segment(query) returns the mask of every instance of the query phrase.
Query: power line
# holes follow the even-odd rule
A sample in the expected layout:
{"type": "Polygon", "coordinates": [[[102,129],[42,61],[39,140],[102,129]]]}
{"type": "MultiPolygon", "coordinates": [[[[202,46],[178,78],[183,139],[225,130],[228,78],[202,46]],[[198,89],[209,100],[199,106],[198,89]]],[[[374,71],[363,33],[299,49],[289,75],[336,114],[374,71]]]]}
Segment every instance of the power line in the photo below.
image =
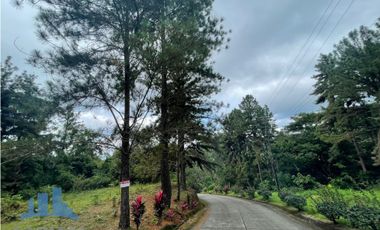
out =
{"type": "MultiPolygon", "coordinates": [[[[351,0],[350,4],[347,7],[344,12],[341,16],[336,23],[333,28],[328,35],[313,57],[308,63],[307,66],[308,66],[312,65],[314,60],[320,53],[323,48],[326,44],[337,27],[340,22],[341,22],[343,18],[351,7],[354,0],[351,0]]],[[[300,80],[296,81],[296,83],[291,87],[289,91],[291,93],[288,95],[291,95],[293,90],[295,87],[300,81],[301,80],[305,78],[305,77],[302,78],[306,73],[308,69],[306,67],[305,70],[302,74],[300,80]]]]}
{"type": "MultiPolygon", "coordinates": [[[[330,38],[333,33],[344,17],[346,15],[353,4],[355,0],[351,0],[351,1],[332,29],[324,41],[322,45],[321,45],[316,53],[310,61],[307,66],[311,65],[320,52],[326,44],[327,42],[330,38]]],[[[311,98],[312,100],[311,94],[309,94],[307,98],[306,96],[303,101],[300,102],[302,103],[297,103],[297,105],[293,107],[292,113],[296,112],[297,110],[301,108],[308,103],[311,98]]],[[[304,76],[303,78],[296,82],[291,89],[289,95],[291,95],[293,90],[295,87],[300,81],[301,80],[305,78],[304,76]]],[[[306,74],[307,70],[307,68],[306,68],[302,75],[301,76],[306,74]]],[[[313,86],[308,90],[311,91],[313,87],[313,86]]]]}
{"type": "MultiPolygon", "coordinates": [[[[284,73],[285,73],[282,77],[280,83],[276,86],[274,91],[272,94],[270,99],[268,103],[269,104],[275,99],[279,90],[282,86],[284,82],[287,79],[290,72],[295,67],[298,60],[305,47],[306,47],[310,40],[313,36],[314,33],[319,26],[332,4],[334,0],[332,0],[322,14],[314,27],[306,40],[302,46],[293,60],[291,65],[289,67],[284,73]]],[[[318,32],[316,38],[321,31],[321,30],[326,24],[333,11],[334,11],[341,0],[338,1],[338,2],[330,13],[327,19],[318,32]]],[[[314,39],[312,43],[311,44],[316,40],[314,39]]],[[[306,52],[305,51],[303,56],[304,56],[306,52]]]]}

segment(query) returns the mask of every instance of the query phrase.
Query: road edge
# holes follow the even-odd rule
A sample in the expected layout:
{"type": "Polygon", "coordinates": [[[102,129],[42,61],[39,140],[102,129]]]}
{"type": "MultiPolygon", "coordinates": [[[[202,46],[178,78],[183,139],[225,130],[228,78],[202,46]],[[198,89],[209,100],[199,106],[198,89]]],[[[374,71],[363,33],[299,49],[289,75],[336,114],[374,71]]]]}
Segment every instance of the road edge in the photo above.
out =
{"type": "Polygon", "coordinates": [[[333,223],[329,223],[318,220],[311,217],[306,216],[299,212],[297,212],[290,210],[286,207],[277,205],[272,203],[260,200],[252,199],[254,200],[243,197],[240,197],[222,194],[208,194],[211,195],[215,195],[228,197],[245,200],[251,202],[260,204],[272,209],[277,212],[282,212],[280,213],[286,214],[290,217],[298,221],[305,222],[303,223],[311,224],[318,228],[318,230],[355,230],[354,228],[350,228],[346,226],[338,225],[334,225],[333,223]]]}
{"type": "Polygon", "coordinates": [[[201,199],[199,199],[199,201],[203,207],[195,213],[182,224],[177,228],[180,230],[185,230],[196,229],[200,229],[200,227],[206,220],[209,214],[209,206],[207,202],[201,199]]]}

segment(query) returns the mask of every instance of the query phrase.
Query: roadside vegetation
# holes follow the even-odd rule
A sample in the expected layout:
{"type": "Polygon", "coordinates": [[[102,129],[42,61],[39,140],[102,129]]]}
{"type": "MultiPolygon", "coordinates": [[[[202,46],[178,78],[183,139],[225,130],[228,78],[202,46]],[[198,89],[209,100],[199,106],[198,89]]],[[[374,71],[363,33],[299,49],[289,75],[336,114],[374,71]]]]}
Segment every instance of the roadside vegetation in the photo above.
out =
{"type": "Polygon", "coordinates": [[[214,136],[214,144],[216,151],[210,151],[207,157],[222,167],[217,168],[215,173],[205,174],[196,169],[190,171],[189,182],[199,191],[232,195],[269,202],[335,224],[341,224],[361,229],[380,229],[380,170],[379,166],[380,120],[380,84],[379,80],[380,32],[380,20],[374,28],[362,27],[353,31],[337,45],[331,53],[321,55],[316,68],[318,73],[312,77],[316,80],[313,93],[318,97],[316,103],[324,105],[322,111],[310,113],[301,113],[293,117],[289,125],[280,130],[275,125],[272,114],[267,106],[263,106],[251,95],[246,95],[238,106],[221,119],[221,132],[214,136]]]}
{"type": "MultiPolygon", "coordinates": [[[[72,208],[74,212],[80,216],[79,221],[64,218],[50,217],[39,217],[23,220],[18,219],[21,213],[26,211],[27,207],[27,202],[19,197],[15,196],[11,197],[7,196],[1,198],[2,210],[2,229],[36,229],[39,227],[58,227],[74,229],[117,229],[118,225],[120,188],[118,187],[109,187],[89,191],[75,192],[71,192],[63,194],[63,200],[72,208]]],[[[172,200],[173,205],[169,210],[164,207],[160,216],[156,216],[155,205],[155,196],[160,190],[160,184],[135,185],[131,185],[131,197],[136,199],[140,195],[142,199],[142,202],[145,206],[145,211],[142,216],[139,229],[150,229],[173,228],[178,227],[197,211],[203,208],[203,204],[199,202],[195,194],[191,192],[184,191],[181,202],[172,200]]],[[[137,229],[133,221],[132,229],[137,229]]],[[[134,220],[134,216],[131,212],[131,220],[134,220]]]]}
{"type": "Polygon", "coordinates": [[[43,77],[19,71],[8,56],[1,68],[1,206],[3,228],[51,226],[84,227],[88,229],[158,229],[164,226],[179,225],[192,213],[202,208],[194,192],[205,192],[234,195],[269,202],[325,220],[362,229],[378,230],[380,225],[379,185],[380,175],[380,19],[371,27],[363,26],[351,32],[337,44],[332,52],[321,55],[316,66],[315,83],[313,91],[321,108],[319,112],[301,113],[294,116],[286,127],[276,127],[273,112],[251,95],[244,96],[240,104],[226,114],[218,113],[223,103],[213,100],[223,84],[228,84],[224,77],[214,70],[213,55],[228,46],[228,31],[223,26],[223,19],[212,15],[213,0],[138,1],[134,0],[92,1],[30,0],[15,2],[21,4],[30,3],[38,12],[36,23],[38,36],[47,46],[45,51],[34,50],[27,63],[48,73],[49,80],[42,83],[43,77]],[[50,192],[53,185],[63,188],[65,201],[78,213],[80,221],[46,217],[20,221],[20,214],[25,210],[26,200],[36,196],[37,192],[50,192]],[[99,129],[95,122],[100,121],[106,122],[99,129]],[[93,121],[85,127],[84,118],[93,121]],[[132,186],[118,186],[130,182],[132,186]]]}
{"type": "MultiPolygon", "coordinates": [[[[182,200],[187,191],[186,168],[198,166],[210,170],[214,165],[205,159],[204,154],[210,148],[210,142],[215,120],[208,120],[221,104],[211,99],[219,90],[224,77],[214,70],[211,55],[227,47],[227,31],[223,28],[222,19],[212,14],[213,2],[200,0],[182,1],[138,1],[134,0],[96,1],[27,0],[15,1],[16,5],[30,4],[38,12],[35,20],[37,37],[46,44],[43,51],[35,49],[27,58],[27,62],[46,73],[48,81],[41,82],[46,76],[36,76],[17,70],[9,56],[1,66],[1,142],[2,146],[1,163],[1,187],[4,200],[14,199],[21,202],[54,185],[61,187],[64,192],[91,190],[131,182],[131,184],[160,182],[161,195],[158,216],[162,216],[165,210],[171,208],[173,200],[182,200]],[[92,121],[87,123],[87,128],[80,120],[84,118],[92,121]],[[174,177],[178,185],[174,188],[171,183],[174,177]],[[96,122],[104,122],[100,126],[96,122]]],[[[134,223],[139,225],[144,208],[139,197],[130,197],[129,186],[122,186],[117,200],[120,212],[118,229],[128,229],[134,223]]],[[[8,210],[2,209],[2,214],[17,218],[8,210]]]]}

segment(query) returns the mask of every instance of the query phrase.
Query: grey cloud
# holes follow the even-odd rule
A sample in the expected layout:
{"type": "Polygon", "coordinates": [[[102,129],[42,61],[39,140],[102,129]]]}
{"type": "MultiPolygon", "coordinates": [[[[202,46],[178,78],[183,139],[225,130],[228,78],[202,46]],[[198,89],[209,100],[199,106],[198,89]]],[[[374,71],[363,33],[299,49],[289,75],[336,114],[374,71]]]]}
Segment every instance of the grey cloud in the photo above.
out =
{"type": "MultiPolygon", "coordinates": [[[[315,71],[316,58],[320,52],[325,53],[331,51],[334,44],[343,38],[350,31],[362,25],[371,26],[380,15],[380,0],[355,1],[348,12],[323,48],[318,50],[351,0],[341,0],[339,5],[328,22],[306,54],[297,64],[298,68],[290,73],[287,72],[295,56],[308,37],[313,27],[326,8],[330,1],[335,5],[338,0],[303,1],[305,0],[215,0],[214,15],[225,18],[224,27],[232,30],[231,36],[230,48],[214,55],[215,69],[231,81],[223,84],[222,92],[214,97],[216,99],[232,106],[222,111],[227,112],[238,105],[244,95],[250,93],[256,97],[261,104],[268,104],[277,119],[277,124],[281,127],[289,122],[289,117],[299,112],[319,110],[319,106],[313,104],[314,98],[309,96],[313,82],[311,78],[315,71]],[[276,87],[286,75],[289,80],[276,92],[276,87]]],[[[36,11],[27,6],[20,10],[11,6],[10,1],[2,1],[2,22],[1,41],[2,61],[8,55],[13,56],[14,62],[20,69],[24,69],[42,76],[47,75],[25,63],[26,55],[17,51],[12,42],[18,37],[17,43],[20,48],[27,52],[37,48],[40,49],[46,47],[36,38],[33,18],[36,11]]]]}
{"type": "MultiPolygon", "coordinates": [[[[313,81],[310,77],[315,74],[314,66],[320,53],[325,53],[331,51],[334,44],[343,38],[350,31],[362,25],[371,26],[380,15],[380,2],[375,0],[365,1],[355,1],[343,19],[333,32],[328,41],[324,44],[326,38],[349,4],[349,0],[341,1],[324,28],[317,36],[305,55],[296,63],[297,68],[292,71],[287,72],[299,50],[302,46],[311,32],[313,27],[328,5],[330,1],[326,0],[320,1],[303,1],[297,0],[277,1],[273,0],[263,1],[234,1],[216,0],[215,5],[216,15],[225,17],[225,26],[232,29],[230,48],[214,56],[216,63],[215,68],[231,80],[229,84],[224,84],[224,90],[217,98],[223,100],[228,99],[233,109],[245,94],[250,93],[256,97],[261,104],[267,104],[274,113],[279,127],[289,122],[289,117],[299,112],[308,112],[317,110],[321,107],[314,104],[315,96],[310,97],[313,81]],[[286,84],[282,84],[278,91],[274,90],[284,77],[288,79],[286,84]]],[[[333,1],[327,16],[337,2],[333,1]]]]}

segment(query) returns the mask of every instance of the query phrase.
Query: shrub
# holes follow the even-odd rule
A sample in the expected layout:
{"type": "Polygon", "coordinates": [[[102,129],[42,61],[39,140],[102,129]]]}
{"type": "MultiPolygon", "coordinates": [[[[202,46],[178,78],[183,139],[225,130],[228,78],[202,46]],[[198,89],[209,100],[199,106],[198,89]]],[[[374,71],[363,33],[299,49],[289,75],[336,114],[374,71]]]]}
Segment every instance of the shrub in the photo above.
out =
{"type": "Polygon", "coordinates": [[[52,186],[48,185],[37,188],[27,188],[22,190],[18,192],[18,196],[19,195],[24,199],[31,199],[29,198],[33,197],[37,196],[37,193],[47,193],[49,197],[52,197],[52,186]]]}
{"type": "Polygon", "coordinates": [[[165,206],[163,196],[163,192],[162,190],[158,192],[157,192],[155,196],[154,211],[155,216],[159,219],[159,221],[161,220],[165,206]]]}
{"type": "Polygon", "coordinates": [[[346,211],[345,217],[352,227],[361,229],[365,229],[380,230],[380,203],[377,199],[375,195],[372,195],[372,197],[365,195],[355,196],[353,203],[355,203],[346,211]]]}
{"type": "Polygon", "coordinates": [[[376,230],[380,229],[380,208],[365,206],[367,205],[361,205],[357,204],[349,208],[345,216],[348,221],[351,225],[353,227],[361,229],[369,229],[376,230]]]}
{"type": "Polygon", "coordinates": [[[341,189],[345,189],[352,188],[357,189],[358,187],[358,186],[354,179],[350,176],[346,174],[341,177],[332,179],[330,182],[333,186],[341,189]]]}
{"type": "Polygon", "coordinates": [[[234,193],[240,195],[238,194],[242,194],[243,190],[242,187],[241,187],[237,185],[233,185],[231,188],[231,191],[234,193]]]}
{"type": "Polygon", "coordinates": [[[134,221],[136,225],[136,229],[138,230],[141,223],[142,217],[145,212],[145,205],[142,201],[142,196],[140,195],[138,196],[137,196],[136,200],[132,202],[131,209],[132,209],[132,213],[134,220],[134,221]]]}
{"type": "Polygon", "coordinates": [[[215,189],[215,185],[213,184],[209,185],[207,188],[207,192],[210,192],[214,190],[215,189]]]}
{"type": "Polygon", "coordinates": [[[221,193],[223,192],[223,190],[220,186],[216,186],[214,189],[215,193],[218,193],[216,194],[221,193]]]}
{"type": "Polygon", "coordinates": [[[59,170],[59,173],[56,179],[56,182],[58,186],[62,188],[63,191],[68,191],[72,189],[75,183],[76,180],[77,182],[77,177],[72,174],[71,172],[63,170],[59,170]]]}
{"type": "Polygon", "coordinates": [[[269,200],[272,194],[272,192],[268,190],[260,190],[259,189],[258,194],[261,195],[264,200],[269,200]]]}
{"type": "Polygon", "coordinates": [[[320,185],[312,176],[308,175],[305,176],[298,172],[296,176],[293,176],[293,181],[296,185],[298,187],[305,189],[312,189],[320,187],[320,185]]]}
{"type": "Polygon", "coordinates": [[[172,209],[168,209],[166,213],[166,215],[165,215],[168,220],[173,221],[175,214],[174,210],[172,209]]]}
{"type": "Polygon", "coordinates": [[[183,202],[181,205],[181,210],[184,211],[188,209],[189,208],[189,204],[187,202],[183,202]]]}
{"type": "Polygon", "coordinates": [[[269,181],[267,180],[262,180],[264,181],[260,182],[258,186],[259,190],[270,190],[268,191],[272,190],[272,187],[269,181]]]}
{"type": "Polygon", "coordinates": [[[292,206],[298,209],[299,211],[304,210],[304,208],[306,205],[306,199],[304,197],[296,195],[291,194],[287,194],[284,199],[286,204],[290,206],[292,206]]]}
{"type": "Polygon", "coordinates": [[[223,189],[224,194],[228,194],[230,187],[227,185],[225,185],[223,189]]]}
{"type": "Polygon", "coordinates": [[[112,179],[107,177],[97,175],[92,177],[84,179],[82,178],[78,178],[76,179],[74,184],[73,189],[77,191],[89,190],[106,187],[110,185],[112,183],[112,179]]]}
{"type": "Polygon", "coordinates": [[[282,189],[278,194],[278,195],[281,200],[281,201],[286,202],[286,200],[285,200],[288,195],[290,194],[288,190],[282,189]]]}
{"type": "Polygon", "coordinates": [[[254,199],[255,197],[255,188],[253,187],[248,187],[247,192],[249,200],[250,199],[254,199]]]}
{"type": "Polygon", "coordinates": [[[326,217],[330,220],[335,224],[338,219],[344,215],[347,210],[347,204],[343,198],[342,194],[340,194],[337,190],[327,189],[322,189],[319,194],[319,198],[313,200],[316,206],[317,211],[326,217]]]}
{"type": "Polygon", "coordinates": [[[16,220],[23,211],[26,210],[26,206],[25,206],[21,195],[13,195],[13,196],[5,194],[2,194],[1,201],[1,223],[4,223],[16,220]]]}
{"type": "Polygon", "coordinates": [[[294,184],[293,179],[291,174],[287,173],[278,172],[278,180],[281,187],[292,187],[296,185],[294,184]]]}

